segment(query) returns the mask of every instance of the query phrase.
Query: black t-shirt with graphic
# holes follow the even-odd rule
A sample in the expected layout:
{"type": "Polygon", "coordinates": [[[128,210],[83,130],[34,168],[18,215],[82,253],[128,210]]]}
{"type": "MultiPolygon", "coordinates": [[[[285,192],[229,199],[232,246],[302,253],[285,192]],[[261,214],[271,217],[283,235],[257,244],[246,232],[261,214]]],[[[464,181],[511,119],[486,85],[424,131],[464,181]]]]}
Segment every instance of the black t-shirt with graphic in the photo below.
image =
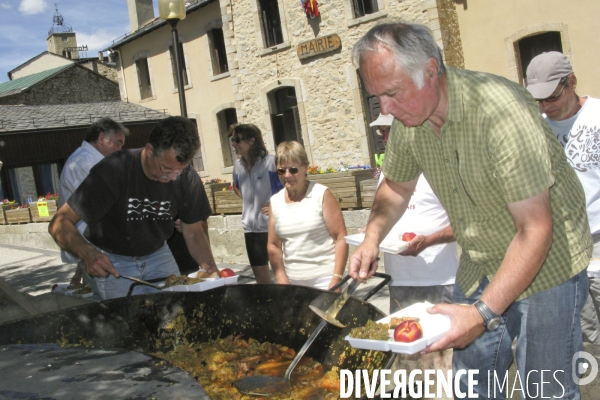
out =
{"type": "Polygon", "coordinates": [[[193,169],[189,168],[177,180],[166,183],[150,180],[143,171],[141,160],[141,149],[118,151],[108,156],[93,167],[88,176],[68,200],[68,204],[88,225],[84,235],[91,243],[110,253],[127,256],[144,256],[157,251],[174,232],[174,217],[178,216],[183,222],[189,224],[208,219],[212,212],[204,188],[198,175],[193,169]]]}

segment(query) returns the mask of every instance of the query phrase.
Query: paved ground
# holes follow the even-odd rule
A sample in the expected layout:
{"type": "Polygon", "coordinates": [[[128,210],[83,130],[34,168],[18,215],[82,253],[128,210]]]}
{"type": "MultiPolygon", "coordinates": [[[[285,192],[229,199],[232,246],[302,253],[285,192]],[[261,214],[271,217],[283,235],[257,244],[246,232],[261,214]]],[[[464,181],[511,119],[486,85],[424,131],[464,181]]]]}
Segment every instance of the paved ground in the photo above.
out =
{"type": "MultiPolygon", "coordinates": [[[[62,263],[59,251],[28,248],[10,245],[0,244],[0,277],[4,279],[13,287],[19,291],[34,296],[38,296],[51,293],[51,286],[56,283],[68,283],[74,271],[73,265],[62,263]]],[[[250,284],[254,283],[253,272],[248,264],[218,263],[219,268],[232,268],[240,277],[238,282],[250,284]]],[[[386,286],[368,301],[373,304],[385,313],[389,313],[389,294],[386,286]]],[[[361,297],[369,290],[379,282],[379,278],[373,278],[366,284],[360,286],[356,293],[357,297],[361,297]]],[[[7,300],[0,295],[0,305],[7,300]]]]}

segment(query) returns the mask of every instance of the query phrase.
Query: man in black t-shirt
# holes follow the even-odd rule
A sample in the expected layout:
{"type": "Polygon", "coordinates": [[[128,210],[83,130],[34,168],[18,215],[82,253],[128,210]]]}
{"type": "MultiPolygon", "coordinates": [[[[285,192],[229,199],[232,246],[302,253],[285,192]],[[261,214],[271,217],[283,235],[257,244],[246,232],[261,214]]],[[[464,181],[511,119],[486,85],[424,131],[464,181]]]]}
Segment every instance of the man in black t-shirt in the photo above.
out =
{"type": "MultiPolygon", "coordinates": [[[[141,149],[119,151],[107,157],[94,166],[87,177],[55,216],[49,226],[49,232],[60,247],[83,259],[85,272],[94,277],[98,291],[93,297],[101,300],[125,296],[131,282],[119,278],[121,274],[145,280],[166,277],[171,274],[179,274],[178,267],[165,241],[172,235],[175,215],[181,219],[182,231],[189,252],[202,268],[209,272],[218,271],[208,242],[201,224],[212,212],[199,177],[190,167],[190,163],[199,146],[198,132],[194,124],[186,118],[170,117],[161,121],[151,132],[146,146],[141,149]],[[74,226],[81,218],[88,226],[82,237],[74,226]]],[[[156,290],[146,286],[140,286],[135,293],[148,293],[156,290]]]]}

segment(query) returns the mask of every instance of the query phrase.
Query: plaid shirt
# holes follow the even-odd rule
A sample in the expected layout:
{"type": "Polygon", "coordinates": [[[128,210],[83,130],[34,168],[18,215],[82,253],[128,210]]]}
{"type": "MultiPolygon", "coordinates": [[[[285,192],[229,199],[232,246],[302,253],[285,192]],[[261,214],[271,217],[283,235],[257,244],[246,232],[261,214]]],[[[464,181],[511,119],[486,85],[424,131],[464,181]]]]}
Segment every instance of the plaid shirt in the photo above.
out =
{"type": "Polygon", "coordinates": [[[447,68],[449,92],[449,110],[439,138],[435,135],[427,122],[418,127],[405,127],[398,120],[394,121],[382,169],[387,178],[401,182],[415,179],[422,171],[447,211],[457,240],[462,250],[457,282],[469,297],[485,275],[492,281],[516,232],[507,203],[528,199],[549,188],[553,220],[553,242],[547,257],[538,274],[517,301],[564,282],[587,267],[591,255],[592,243],[589,230],[583,189],[551,129],[543,119],[529,93],[520,85],[491,74],[447,68]]]}

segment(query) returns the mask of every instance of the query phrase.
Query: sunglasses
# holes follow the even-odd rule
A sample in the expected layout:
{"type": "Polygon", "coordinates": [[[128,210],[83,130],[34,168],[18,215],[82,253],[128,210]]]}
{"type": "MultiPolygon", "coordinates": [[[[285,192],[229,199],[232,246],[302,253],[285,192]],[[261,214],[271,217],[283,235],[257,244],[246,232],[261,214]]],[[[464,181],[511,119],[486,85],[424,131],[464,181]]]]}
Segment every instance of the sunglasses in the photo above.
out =
{"type": "Polygon", "coordinates": [[[286,174],[286,171],[288,171],[293,175],[297,174],[299,172],[299,168],[295,167],[291,167],[287,168],[277,168],[277,171],[276,169],[277,174],[282,176],[286,174]]]}
{"type": "Polygon", "coordinates": [[[538,104],[543,102],[552,103],[557,101],[561,96],[568,82],[568,77],[564,77],[566,78],[563,78],[562,87],[558,94],[544,99],[535,99],[538,104]]]}
{"type": "Polygon", "coordinates": [[[232,138],[234,137],[230,137],[230,141],[233,142],[237,143],[238,144],[245,139],[238,137],[232,138]]]}

